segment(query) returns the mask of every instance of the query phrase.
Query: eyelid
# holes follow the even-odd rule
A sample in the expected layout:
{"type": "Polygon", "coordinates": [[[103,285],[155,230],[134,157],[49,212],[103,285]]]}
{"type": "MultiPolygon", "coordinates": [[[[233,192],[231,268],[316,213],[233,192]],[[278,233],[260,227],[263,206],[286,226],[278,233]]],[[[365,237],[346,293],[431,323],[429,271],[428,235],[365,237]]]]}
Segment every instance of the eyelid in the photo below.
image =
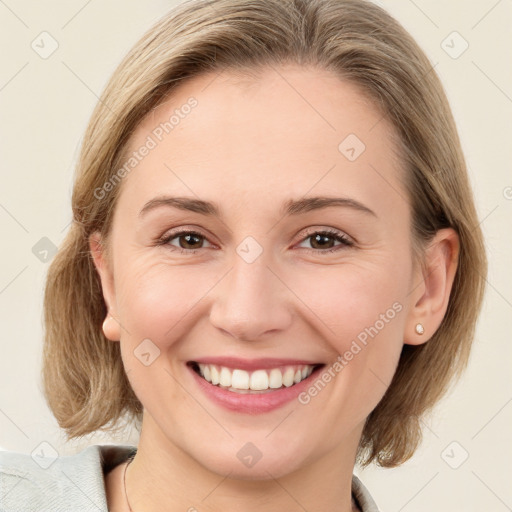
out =
{"type": "Polygon", "coordinates": [[[194,233],[209,240],[215,237],[206,230],[202,228],[198,227],[194,225],[182,225],[166,230],[162,235],[157,238],[158,241],[164,240],[184,233],[186,234],[190,233],[194,233]]]}

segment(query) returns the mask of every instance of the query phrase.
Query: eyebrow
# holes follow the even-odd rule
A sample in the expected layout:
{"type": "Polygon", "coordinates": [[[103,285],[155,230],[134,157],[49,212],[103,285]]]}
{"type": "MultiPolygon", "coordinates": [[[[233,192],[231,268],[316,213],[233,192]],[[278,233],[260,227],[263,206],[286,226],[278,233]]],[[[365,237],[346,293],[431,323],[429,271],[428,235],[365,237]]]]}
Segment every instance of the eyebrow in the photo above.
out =
{"type": "MultiPolygon", "coordinates": [[[[366,206],[353,199],[347,198],[318,196],[316,197],[309,197],[296,200],[291,199],[285,202],[282,207],[281,213],[285,215],[297,215],[329,207],[342,207],[349,208],[377,217],[376,213],[366,206]]],[[[195,212],[207,216],[217,216],[221,218],[220,209],[216,203],[193,198],[183,197],[160,196],[152,199],[146,203],[140,212],[138,217],[142,217],[150,211],[163,206],[175,208],[182,210],[195,212]]]]}

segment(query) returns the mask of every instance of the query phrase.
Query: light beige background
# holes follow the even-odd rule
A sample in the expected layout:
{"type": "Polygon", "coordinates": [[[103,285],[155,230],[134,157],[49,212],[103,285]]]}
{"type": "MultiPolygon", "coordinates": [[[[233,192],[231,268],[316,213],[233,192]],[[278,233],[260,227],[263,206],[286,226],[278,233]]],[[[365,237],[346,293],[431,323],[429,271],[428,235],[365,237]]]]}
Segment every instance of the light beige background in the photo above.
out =
{"type": "MultiPolygon", "coordinates": [[[[48,261],[41,261],[34,253],[45,236],[57,247],[63,238],[71,218],[70,199],[74,164],[89,116],[106,81],[126,51],[161,15],[180,2],[157,0],[142,2],[114,0],[18,1],[0,0],[0,40],[3,61],[0,70],[1,160],[0,216],[2,243],[0,274],[0,297],[2,336],[0,403],[0,445],[5,449],[31,453],[43,442],[48,442],[61,454],[70,454],[92,443],[137,444],[134,430],[117,439],[100,434],[67,444],[41,395],[39,378],[42,341],[42,293],[48,261]],[[30,45],[44,30],[58,42],[58,49],[46,59],[41,58],[30,45]]],[[[383,512],[433,512],[476,511],[497,512],[512,510],[512,443],[510,438],[512,407],[510,320],[512,313],[511,231],[512,205],[512,68],[512,4],[510,0],[482,0],[469,2],[461,0],[382,0],[378,1],[406,27],[423,47],[442,79],[456,117],[475,192],[480,220],[486,237],[490,266],[486,299],[468,372],[425,423],[425,441],[413,459],[400,468],[388,470],[371,468],[359,473],[383,512]],[[470,46],[455,60],[442,47],[452,46],[452,53],[462,48],[463,41],[452,34],[456,30],[470,46]]]]}

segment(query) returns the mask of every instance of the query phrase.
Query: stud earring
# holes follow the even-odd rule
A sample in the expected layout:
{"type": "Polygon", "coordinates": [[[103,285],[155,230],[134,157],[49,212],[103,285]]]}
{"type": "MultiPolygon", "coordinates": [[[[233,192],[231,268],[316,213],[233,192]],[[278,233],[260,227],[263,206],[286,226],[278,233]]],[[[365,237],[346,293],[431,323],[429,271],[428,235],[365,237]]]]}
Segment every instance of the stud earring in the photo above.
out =
{"type": "Polygon", "coordinates": [[[417,323],[415,327],[415,332],[419,335],[420,335],[424,334],[425,330],[423,325],[421,323],[417,323]]]}

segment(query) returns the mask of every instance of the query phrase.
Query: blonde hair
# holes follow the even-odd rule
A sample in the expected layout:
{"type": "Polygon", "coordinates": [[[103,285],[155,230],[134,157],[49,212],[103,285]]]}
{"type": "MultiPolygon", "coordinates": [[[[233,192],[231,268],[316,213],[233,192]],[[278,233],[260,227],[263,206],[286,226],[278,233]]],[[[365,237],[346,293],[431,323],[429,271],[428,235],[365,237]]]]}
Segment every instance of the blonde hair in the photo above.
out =
{"type": "Polygon", "coordinates": [[[427,57],[403,27],[381,8],[365,0],[191,0],[175,8],[144,35],[119,65],[106,87],[88,125],[78,161],[72,198],[74,221],[48,271],[44,301],[45,334],[43,360],[43,386],[48,405],[69,438],[114,428],[125,414],[132,420],[141,421],[143,407],[133,392],[124,371],[118,343],[107,340],[101,329],[107,312],[98,275],[88,247],[89,234],[98,230],[107,241],[120,186],[115,187],[99,201],[95,195],[121,166],[129,138],[143,118],[184,81],[210,70],[251,70],[262,66],[291,63],[320,66],[357,85],[385,114],[398,133],[413,221],[412,241],[420,249],[440,228],[453,227],[460,237],[459,262],[445,318],[434,336],[421,346],[404,345],[397,371],[383,399],[367,418],[357,457],[363,466],[373,461],[382,466],[394,467],[411,457],[421,438],[420,418],[436,403],[466,366],[482,300],[487,267],[484,246],[456,126],[441,84],[427,57]]]}

